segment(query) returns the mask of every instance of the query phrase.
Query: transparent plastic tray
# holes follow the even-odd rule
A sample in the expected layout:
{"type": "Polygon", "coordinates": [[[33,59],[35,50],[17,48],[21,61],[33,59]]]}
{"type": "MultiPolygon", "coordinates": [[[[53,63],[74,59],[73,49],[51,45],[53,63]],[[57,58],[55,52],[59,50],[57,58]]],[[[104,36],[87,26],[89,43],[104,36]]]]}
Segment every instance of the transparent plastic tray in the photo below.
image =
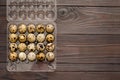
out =
{"type": "Polygon", "coordinates": [[[57,0],[7,0],[7,20],[10,21],[39,21],[37,20],[46,21],[55,21],[57,17],[56,1],[57,0]]]}
{"type": "MultiPolygon", "coordinates": [[[[8,62],[7,66],[7,70],[11,72],[24,72],[28,71],[33,72],[51,72],[55,71],[56,67],[56,40],[57,40],[56,36],[57,32],[56,25],[54,22],[44,21],[38,22],[40,21],[36,22],[37,21],[33,22],[29,22],[31,21],[25,22],[24,21],[22,22],[23,21],[19,22],[12,21],[14,22],[9,22],[7,26],[8,27],[7,30],[8,28],[7,33],[7,41],[8,45],[7,50],[7,62],[8,62]],[[27,59],[24,61],[23,62],[18,59],[14,62],[11,61],[8,57],[8,56],[10,53],[9,46],[10,42],[8,38],[10,33],[9,30],[9,26],[12,24],[14,24],[18,26],[20,24],[26,24],[24,25],[32,24],[36,25],[41,24],[47,25],[48,24],[53,24],[55,27],[55,29],[53,33],[52,33],[55,37],[55,41],[53,43],[55,46],[55,48],[53,52],[55,55],[55,60],[52,62],[48,62],[46,59],[42,62],[36,60],[32,62],[31,62],[27,59]]],[[[25,51],[26,55],[30,52],[28,50],[25,51]]],[[[39,34],[36,32],[33,34],[37,36],[39,34]]],[[[44,42],[45,46],[47,44],[46,39],[44,42]]],[[[44,34],[46,35],[48,34],[45,30],[44,34]]],[[[18,49],[16,52],[18,54],[20,53],[18,49]]],[[[44,52],[46,55],[47,51],[47,50],[45,50],[44,52]]],[[[17,41],[16,44],[18,44],[21,42],[17,41]]],[[[15,34],[19,35],[20,33],[18,32],[15,34]]],[[[36,54],[39,52],[36,50],[35,53],[36,54]]],[[[27,35],[28,35],[28,32],[24,33],[27,35]]],[[[29,45],[27,44],[29,43],[25,42],[26,45],[29,45]]],[[[37,44],[37,41],[34,43],[37,44]]]]}

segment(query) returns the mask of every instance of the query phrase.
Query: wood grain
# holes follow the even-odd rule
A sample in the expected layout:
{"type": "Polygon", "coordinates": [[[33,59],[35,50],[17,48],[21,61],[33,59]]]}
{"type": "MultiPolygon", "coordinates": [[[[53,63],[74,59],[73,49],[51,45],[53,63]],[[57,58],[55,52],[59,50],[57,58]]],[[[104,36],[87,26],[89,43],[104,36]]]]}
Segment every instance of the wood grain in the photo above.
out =
{"type": "MultiPolygon", "coordinates": [[[[58,30],[58,34],[120,34],[120,13],[119,15],[120,11],[120,7],[102,7],[104,8],[98,7],[73,7],[59,6],[58,9],[58,15],[57,22],[56,20],[58,30]]],[[[0,13],[0,24],[3,23],[5,23],[1,25],[4,26],[6,26],[6,17],[5,13],[6,14],[5,8],[4,6],[0,7],[0,10],[4,12],[0,13]]],[[[5,29],[6,27],[3,28],[4,30],[1,30],[1,33],[5,33],[5,29]]]]}
{"type": "MultiPolygon", "coordinates": [[[[98,63],[92,63],[94,64],[90,63],[89,64],[87,63],[80,63],[82,64],[75,63],[77,64],[72,63],[68,64],[69,63],[63,63],[65,62],[61,63],[57,62],[57,67],[56,72],[120,72],[120,67],[119,69],[120,65],[119,63],[100,63],[102,64],[98,63]]],[[[1,64],[0,69],[0,71],[5,71],[6,69],[6,63],[1,63],[0,66],[1,64]]]]}
{"type": "Polygon", "coordinates": [[[20,80],[27,80],[25,79],[29,80],[27,79],[32,80],[57,80],[55,79],[60,80],[66,80],[64,79],[71,80],[95,80],[93,79],[100,80],[119,80],[120,76],[119,77],[120,72],[75,72],[69,73],[71,72],[63,72],[65,73],[61,72],[49,73],[34,73],[32,74],[27,72],[23,74],[24,73],[11,73],[4,71],[0,76],[2,79],[3,80],[17,80],[15,79],[20,80]],[[21,76],[23,77],[20,77],[21,76]]]}
{"type": "MultiPolygon", "coordinates": [[[[57,44],[58,56],[57,54],[58,66],[57,71],[119,71],[119,67],[118,63],[120,63],[119,59],[120,45],[119,24],[117,24],[119,21],[119,8],[113,8],[106,7],[101,9],[100,7],[72,7],[60,6],[58,9],[58,17],[57,21],[56,21],[58,25],[57,28],[58,33],[57,36],[57,44]],[[88,29],[85,27],[81,27],[85,25],[85,26],[88,25],[88,29]],[[117,31],[113,32],[114,31],[114,27],[115,27],[117,31]],[[91,25],[96,25],[95,27],[89,26],[91,25]],[[112,24],[116,24],[111,26],[108,26],[112,24]],[[90,30],[92,27],[93,32],[90,30]],[[71,28],[69,28],[65,26],[69,26],[71,28]],[[100,28],[104,28],[102,30],[102,32],[100,28]],[[70,66],[73,64],[75,64],[74,66],[70,66]],[[113,64],[115,64],[115,66],[111,66],[113,64]],[[107,68],[109,65],[110,67],[111,68],[107,68]],[[106,28],[108,29],[106,33],[106,28]],[[117,69],[112,69],[114,67],[117,69]],[[85,30],[84,31],[84,32],[81,31],[85,30]],[[82,16],[81,18],[79,17],[82,16]]],[[[0,60],[2,63],[6,62],[6,44],[7,27],[6,26],[7,22],[5,19],[6,17],[4,13],[6,13],[6,11],[2,11],[4,12],[0,14],[1,19],[0,22],[2,25],[2,27],[0,27],[0,33],[1,41],[0,50],[1,60],[0,60]]],[[[3,5],[0,9],[3,10],[6,8],[3,5]]]]}
{"type": "Polygon", "coordinates": [[[58,8],[58,17],[57,21],[58,29],[60,33],[69,34],[120,34],[119,32],[120,28],[119,30],[120,26],[119,28],[120,18],[119,12],[120,10],[119,6],[118,8],[111,7],[113,8],[109,7],[103,7],[105,8],[97,7],[70,7],[60,6],[62,7],[58,8]],[[60,26],[62,27],[59,27],[60,26]]]}
{"type": "Polygon", "coordinates": [[[27,72],[23,73],[15,73],[7,72],[6,69],[6,60],[7,56],[6,55],[7,51],[6,53],[7,40],[6,42],[7,29],[6,12],[6,8],[5,6],[6,0],[0,0],[0,30],[0,80],[95,80],[120,80],[120,28],[120,0],[74,0],[76,1],[70,0],[57,0],[58,9],[57,14],[58,12],[58,17],[56,21],[58,34],[57,35],[57,68],[56,72],[52,73],[31,73],[27,72]]]}
{"type": "MultiPolygon", "coordinates": [[[[102,7],[107,6],[114,6],[112,7],[116,6],[120,6],[119,3],[120,5],[120,0],[113,0],[115,1],[111,0],[55,0],[57,1],[57,5],[61,5],[74,6],[72,5],[77,6],[102,6],[100,7],[104,6],[102,7]]],[[[0,5],[2,6],[6,5],[6,0],[0,0],[0,5]]]]}
{"type": "MultiPolygon", "coordinates": [[[[101,60],[100,63],[104,63],[104,58],[103,60],[104,57],[105,59],[106,60],[108,61],[105,61],[106,62],[110,63],[109,59],[115,60],[115,61],[112,62],[120,63],[119,62],[119,60],[116,62],[116,59],[114,58],[119,58],[120,46],[119,42],[120,38],[119,40],[119,35],[61,35],[63,34],[59,35],[58,35],[57,39],[57,43],[58,47],[57,45],[58,58],[58,60],[60,56],[60,60],[59,61],[63,59],[61,58],[64,58],[63,62],[67,59],[68,59],[67,62],[71,62],[78,63],[81,62],[82,59],[79,58],[82,58],[89,59],[85,62],[86,64],[88,60],[88,63],[91,63],[92,60],[91,59],[96,57],[97,60],[99,58],[101,60]],[[107,60],[106,58],[108,58],[108,60],[107,60]],[[74,58],[73,60],[71,59],[74,58]],[[70,37],[72,36],[72,38],[70,37]],[[70,49],[72,50],[69,50],[70,49]],[[76,61],[77,59],[77,62],[76,61]]],[[[3,37],[0,42],[1,42],[0,49],[1,60],[4,62],[6,59],[6,54],[5,56],[6,50],[6,48],[7,42],[5,37],[7,34],[5,36],[2,34],[0,34],[0,37],[3,37]]],[[[94,62],[94,64],[96,60],[97,61],[96,59],[94,62]]],[[[99,64],[99,59],[98,62],[99,64]]]]}
{"type": "Polygon", "coordinates": [[[96,72],[73,72],[71,73],[67,72],[63,73],[59,72],[58,73],[54,73],[50,75],[51,77],[50,76],[48,80],[54,80],[54,78],[58,79],[59,80],[65,80],[63,79],[70,80],[95,80],[93,79],[98,80],[119,80],[120,77],[119,76],[120,73],[118,72],[98,72],[100,73],[96,72]],[[63,77],[58,77],[61,76],[63,77]]]}

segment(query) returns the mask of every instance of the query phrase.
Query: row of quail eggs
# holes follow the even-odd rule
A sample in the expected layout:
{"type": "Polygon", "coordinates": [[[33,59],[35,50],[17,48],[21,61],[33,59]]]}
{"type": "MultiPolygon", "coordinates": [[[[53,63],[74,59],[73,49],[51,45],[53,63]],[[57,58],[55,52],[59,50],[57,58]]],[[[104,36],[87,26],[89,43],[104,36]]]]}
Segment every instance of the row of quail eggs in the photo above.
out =
{"type": "Polygon", "coordinates": [[[22,43],[27,41],[31,43],[36,42],[36,41],[41,43],[45,41],[45,38],[47,42],[50,43],[54,42],[55,37],[54,36],[53,34],[47,34],[46,36],[43,34],[38,34],[36,38],[36,36],[33,34],[28,34],[26,37],[26,34],[19,34],[19,36],[16,34],[9,34],[9,41],[12,43],[14,43],[18,41],[18,39],[20,43],[21,42],[22,43]],[[37,38],[37,40],[35,39],[37,38]]]}
{"type": "Polygon", "coordinates": [[[24,61],[28,59],[31,63],[32,62],[36,60],[39,61],[43,61],[47,60],[49,62],[53,62],[55,60],[55,56],[53,52],[48,52],[45,54],[44,52],[40,52],[36,54],[33,52],[31,52],[27,54],[25,52],[21,52],[18,54],[15,52],[11,52],[8,56],[9,60],[13,62],[17,61],[18,59],[23,62],[24,61]]]}
{"type": "Polygon", "coordinates": [[[18,25],[12,24],[9,26],[9,29],[10,33],[16,33],[17,31],[22,34],[26,33],[27,30],[29,33],[34,33],[36,31],[39,33],[44,33],[46,31],[48,33],[53,33],[55,28],[53,24],[43,25],[45,24],[40,24],[36,25],[32,24],[24,25],[26,24],[20,24],[17,26],[18,25]],[[46,26],[46,27],[45,28],[45,26],[46,26]],[[17,28],[18,27],[18,30],[17,28]]]}
{"type": "Polygon", "coordinates": [[[36,49],[38,52],[42,52],[46,50],[49,52],[50,52],[54,51],[55,47],[56,46],[52,43],[48,43],[45,47],[44,43],[37,43],[37,45],[33,44],[35,43],[31,43],[27,46],[25,43],[21,43],[17,45],[16,43],[10,43],[9,48],[11,52],[16,52],[18,50],[21,52],[25,52],[27,49],[29,52],[33,51],[33,53],[36,49]]]}

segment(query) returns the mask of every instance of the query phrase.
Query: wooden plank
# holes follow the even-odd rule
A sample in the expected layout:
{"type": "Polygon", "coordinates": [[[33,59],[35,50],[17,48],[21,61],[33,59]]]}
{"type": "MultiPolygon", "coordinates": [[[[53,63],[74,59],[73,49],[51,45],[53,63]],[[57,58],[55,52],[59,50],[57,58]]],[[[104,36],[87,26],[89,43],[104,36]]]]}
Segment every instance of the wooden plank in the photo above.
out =
{"type": "Polygon", "coordinates": [[[69,35],[62,34],[58,35],[60,34],[58,32],[57,39],[58,45],[61,45],[59,44],[63,45],[67,45],[70,46],[68,45],[73,46],[71,45],[75,46],[73,45],[86,46],[84,45],[89,46],[89,45],[94,46],[99,45],[100,47],[100,45],[102,46],[107,45],[105,46],[109,45],[113,45],[111,44],[115,45],[119,45],[120,41],[119,42],[120,38],[120,35],[104,35],[106,34],[98,35],[95,34],[91,35],[93,34],[85,35],[75,35],[67,34],[69,35]]]}
{"type": "MultiPolygon", "coordinates": [[[[87,46],[92,46],[94,47],[97,46],[95,47],[100,46],[104,46],[102,47],[107,46],[114,45],[112,46],[116,45],[120,45],[120,41],[119,43],[120,39],[120,35],[102,35],[104,34],[100,35],[72,35],[58,34],[56,39],[57,41],[58,46],[65,46],[63,45],[68,46],[79,46],[77,47],[82,46],[80,47],[84,46],[82,47],[87,46]]],[[[2,42],[0,43],[4,45],[0,45],[2,47],[3,46],[4,47],[7,41],[7,34],[0,34],[1,40],[0,42],[2,42]]]]}
{"type": "MultiPolygon", "coordinates": [[[[59,63],[57,61],[57,65],[56,72],[120,72],[120,64],[112,63],[104,63],[106,64],[100,63],[102,64],[98,63],[92,63],[94,64],[90,63],[88,65],[88,63],[74,64],[59,63]]],[[[5,71],[6,69],[6,63],[0,63],[0,71],[5,71]]]]}
{"type": "MultiPolygon", "coordinates": [[[[79,50],[78,46],[77,48],[73,47],[75,48],[69,47],[64,47],[62,48],[61,46],[61,50],[59,49],[56,58],[57,56],[57,71],[62,71],[60,72],[68,71],[66,72],[73,71],[120,71],[120,70],[119,66],[120,68],[119,62],[120,64],[120,58],[119,51],[120,49],[116,51],[116,48],[113,49],[113,48],[112,49],[108,48],[108,49],[104,47],[105,48],[101,48],[99,47],[98,49],[94,48],[91,48],[92,49],[90,52],[90,48],[88,48],[85,49],[83,48],[79,50]],[[97,50],[100,49],[102,51],[97,50]],[[67,50],[70,49],[72,50],[67,50]],[[102,53],[103,52],[105,53],[102,53]]],[[[0,55],[1,56],[0,59],[2,59],[1,61],[1,65],[0,69],[2,70],[4,69],[6,65],[5,66],[6,60],[6,54],[1,53],[3,54],[0,55]]],[[[115,46],[111,46],[113,47],[114,47],[115,46]]]]}
{"type": "Polygon", "coordinates": [[[57,4],[60,5],[69,5],[82,6],[120,6],[120,0],[115,0],[115,2],[111,0],[57,0],[57,4]]]}
{"type": "Polygon", "coordinates": [[[69,34],[119,34],[120,30],[119,27],[120,29],[119,25],[120,21],[120,15],[119,13],[120,9],[118,6],[117,8],[111,7],[103,7],[105,8],[97,7],[67,7],[63,6],[63,7],[58,8],[58,17],[57,21],[58,29],[60,33],[69,34]]]}
{"type": "MultiPolygon", "coordinates": [[[[120,23],[120,7],[102,7],[104,8],[98,7],[72,7],[60,6],[58,9],[58,18],[56,22],[57,24],[57,29],[59,34],[120,34],[120,25],[119,27],[120,23]]],[[[6,25],[7,21],[6,23],[6,13],[5,8],[3,5],[1,8],[0,6],[0,11],[3,11],[0,14],[0,24],[4,27],[0,27],[2,28],[0,31],[1,33],[5,33],[6,25]]]]}
{"type": "Polygon", "coordinates": [[[68,72],[60,73],[62,72],[58,72],[56,73],[50,74],[49,78],[47,79],[50,80],[57,80],[55,79],[60,80],[119,80],[120,79],[120,75],[119,77],[120,73],[118,72],[68,72]]]}
{"type": "Polygon", "coordinates": [[[120,0],[113,0],[115,1],[111,0],[57,0],[57,4],[60,5],[67,5],[72,6],[70,5],[79,6],[120,6],[120,0]]]}
{"type": "Polygon", "coordinates": [[[3,20],[1,21],[0,21],[0,25],[2,21],[7,19],[6,16],[7,18],[6,14],[7,16],[6,11],[6,7],[4,6],[0,6],[0,12],[1,10],[0,15],[0,20],[3,20]]]}
{"type": "Polygon", "coordinates": [[[8,0],[0,0],[0,6],[6,6],[6,1],[8,0]]]}
{"type": "Polygon", "coordinates": [[[17,72],[13,73],[14,72],[1,71],[0,74],[1,74],[0,77],[1,80],[48,80],[47,73],[37,73],[27,72],[21,73],[17,72]]]}
{"type": "Polygon", "coordinates": [[[64,63],[66,64],[57,64],[57,71],[60,72],[72,72],[70,71],[77,72],[82,72],[80,71],[84,72],[88,71],[86,72],[91,72],[92,70],[92,72],[96,71],[99,72],[97,71],[103,72],[107,72],[108,71],[113,72],[111,71],[115,72],[113,71],[118,72],[120,72],[120,67],[119,69],[120,65],[119,64],[115,64],[111,63],[112,64],[105,64],[107,63],[103,64],[98,64],[100,63],[96,64],[68,64],[64,63]]]}
{"type": "MultiPolygon", "coordinates": [[[[113,0],[115,1],[111,0],[73,0],[75,1],[71,0],[57,0],[57,5],[69,5],[82,6],[120,6],[120,0],[113,0]]],[[[0,0],[0,6],[2,6],[6,5],[6,0],[0,0]]]]}
{"type": "MultiPolygon", "coordinates": [[[[120,47],[119,42],[116,41],[118,37],[118,35],[113,36],[111,37],[108,35],[94,35],[89,35],[89,37],[85,35],[66,35],[62,36],[61,34],[61,38],[59,35],[58,41],[58,45],[57,49],[58,49],[57,57],[58,69],[57,71],[119,71],[119,64],[117,63],[120,63],[119,53],[120,47]],[[80,37],[80,41],[85,41],[80,43],[84,43],[85,44],[79,44],[79,42],[75,39],[79,36],[81,36],[83,37],[80,37]],[[109,42],[107,42],[109,38],[110,38],[114,39],[109,42]],[[91,39],[92,39],[92,36],[93,36],[93,39],[97,39],[92,42],[94,40],[88,40],[91,39]],[[70,42],[65,42],[69,39],[70,39],[70,42]],[[85,37],[85,38],[88,38],[84,40],[81,39],[85,37]],[[109,66],[110,66],[110,68],[106,68],[109,66]],[[73,38],[68,38],[70,37],[68,36],[72,37],[73,38]],[[95,42],[97,43],[95,45],[94,41],[95,42]],[[74,65],[74,66],[71,65],[75,64],[74,65]],[[74,44],[77,43],[78,43],[78,44],[74,44]],[[114,68],[116,69],[111,69],[114,68]],[[87,41],[91,41],[89,42],[87,41]]],[[[1,49],[0,56],[1,62],[6,62],[6,46],[4,45],[2,46],[1,44],[0,49],[1,49]]],[[[5,43],[6,45],[6,42],[5,43]]]]}
{"type": "MultiPolygon", "coordinates": [[[[61,62],[70,64],[75,63],[77,64],[82,63],[120,63],[119,57],[120,53],[119,54],[120,50],[120,42],[119,42],[120,40],[119,35],[66,35],[60,34],[62,35],[58,35],[57,44],[57,53],[58,51],[57,56],[58,62],[63,63],[61,62]]],[[[6,48],[7,44],[5,36],[7,35],[5,34],[0,34],[1,39],[0,44],[1,42],[0,47],[0,62],[5,62],[6,60],[6,50],[7,52],[6,48]]]]}
{"type": "MultiPolygon", "coordinates": [[[[104,63],[120,63],[120,53],[119,55],[120,50],[120,46],[85,46],[81,47],[75,46],[58,46],[57,49],[57,62],[61,64],[62,63],[70,64],[74,64],[89,63],[87,64],[92,63],[92,64],[95,63],[101,63],[99,64],[104,63]]],[[[0,47],[1,48],[0,55],[0,61],[1,63],[6,62],[7,55],[6,57],[7,52],[6,48],[0,47]]]]}
{"type": "Polygon", "coordinates": [[[93,79],[100,80],[119,80],[120,76],[119,77],[120,73],[120,72],[63,72],[65,73],[61,72],[47,73],[32,73],[32,74],[28,72],[22,73],[11,73],[7,72],[3,71],[5,72],[0,72],[1,73],[0,78],[4,80],[17,80],[15,79],[20,80],[27,80],[25,79],[29,80],[27,79],[32,80],[57,80],[55,79],[60,80],[95,80],[93,79]]]}
{"type": "MultiPolygon", "coordinates": [[[[120,72],[120,67],[119,69],[120,65],[118,64],[114,64],[112,63],[108,64],[104,63],[106,64],[101,63],[103,64],[95,63],[97,64],[93,63],[95,64],[91,64],[85,63],[87,64],[83,63],[85,64],[69,64],[63,63],[65,64],[61,63],[63,64],[57,63],[57,67],[56,72],[120,72]]],[[[4,71],[6,67],[6,64],[5,63],[1,63],[0,66],[1,64],[0,69],[0,71],[4,71]]]]}

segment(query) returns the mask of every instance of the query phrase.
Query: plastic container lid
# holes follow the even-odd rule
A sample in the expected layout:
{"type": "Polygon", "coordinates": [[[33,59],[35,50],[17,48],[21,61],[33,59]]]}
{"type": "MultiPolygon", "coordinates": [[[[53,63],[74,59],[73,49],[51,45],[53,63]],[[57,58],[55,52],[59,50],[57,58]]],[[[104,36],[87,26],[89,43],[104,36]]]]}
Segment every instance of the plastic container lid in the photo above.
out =
{"type": "Polygon", "coordinates": [[[56,1],[57,0],[7,0],[7,20],[10,21],[39,21],[37,20],[42,21],[55,21],[57,17],[56,1]]]}

